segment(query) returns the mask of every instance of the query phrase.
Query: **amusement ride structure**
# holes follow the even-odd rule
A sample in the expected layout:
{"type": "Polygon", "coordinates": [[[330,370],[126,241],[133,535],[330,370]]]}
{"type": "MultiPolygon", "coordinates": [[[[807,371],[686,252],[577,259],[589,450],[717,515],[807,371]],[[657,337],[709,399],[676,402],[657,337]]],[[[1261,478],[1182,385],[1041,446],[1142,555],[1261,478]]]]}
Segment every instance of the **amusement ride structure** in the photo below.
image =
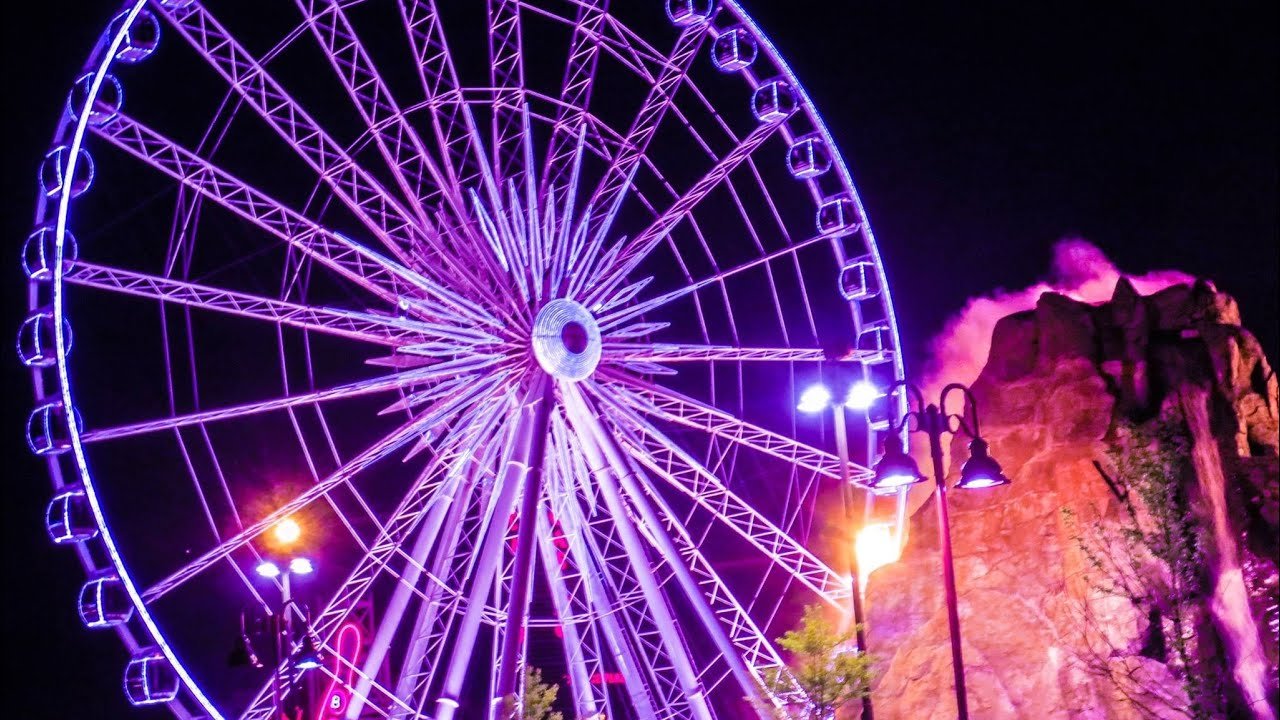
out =
{"type": "Polygon", "coordinates": [[[133,655],[122,674],[132,704],[165,704],[177,718],[278,718],[305,695],[325,698],[308,718],[454,718],[493,714],[521,691],[525,667],[542,667],[577,718],[734,718],[795,701],[797,690],[773,642],[811,602],[850,610],[842,482],[865,484],[880,447],[899,438],[870,412],[850,415],[851,462],[825,451],[831,428],[794,410],[801,387],[836,371],[884,388],[903,378],[895,318],[874,239],[845,164],[811,101],[769,40],[734,0],[299,0],[292,2],[129,0],[110,20],[74,85],[40,172],[35,227],[22,252],[31,306],[17,348],[35,383],[28,443],[46,461],[55,488],[47,519],[52,540],[74,547],[89,574],[78,601],[86,625],[114,630],[133,655]],[[289,615],[284,650],[263,664],[244,612],[289,615]],[[307,554],[286,559],[272,542],[283,522],[290,535],[307,554]],[[227,648],[238,633],[245,668],[227,668],[227,648]]]}

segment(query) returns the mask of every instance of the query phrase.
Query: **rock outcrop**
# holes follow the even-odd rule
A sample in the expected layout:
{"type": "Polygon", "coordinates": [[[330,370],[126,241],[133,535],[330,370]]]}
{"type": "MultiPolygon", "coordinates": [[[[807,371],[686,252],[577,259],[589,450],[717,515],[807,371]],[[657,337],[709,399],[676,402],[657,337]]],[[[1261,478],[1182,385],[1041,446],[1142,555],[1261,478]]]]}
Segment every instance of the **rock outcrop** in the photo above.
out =
{"type": "MultiPolygon", "coordinates": [[[[1189,704],[1182,666],[1150,624],[1168,621],[1159,603],[1100,590],[1105,579],[1082,538],[1098,527],[1125,528],[1124,488],[1111,461],[1123,428],[1167,419],[1188,434],[1184,496],[1204,546],[1195,646],[1202,662],[1220,666],[1224,704],[1206,716],[1275,718],[1277,647],[1277,563],[1280,545],[1277,380],[1257,341],[1241,326],[1236,302],[1207,283],[1175,286],[1143,298],[1123,279],[1109,302],[1094,307],[1047,292],[1033,310],[1005,317],[995,329],[988,363],[973,387],[984,437],[1014,483],[994,490],[948,492],[971,718],[1004,719],[1191,717],[1176,710],[1189,704]]],[[[902,560],[873,572],[867,588],[869,650],[878,656],[880,674],[874,696],[878,720],[955,718],[948,626],[943,599],[935,498],[929,497],[913,516],[902,560]]],[[[951,484],[967,454],[967,438],[951,443],[951,484]]]]}

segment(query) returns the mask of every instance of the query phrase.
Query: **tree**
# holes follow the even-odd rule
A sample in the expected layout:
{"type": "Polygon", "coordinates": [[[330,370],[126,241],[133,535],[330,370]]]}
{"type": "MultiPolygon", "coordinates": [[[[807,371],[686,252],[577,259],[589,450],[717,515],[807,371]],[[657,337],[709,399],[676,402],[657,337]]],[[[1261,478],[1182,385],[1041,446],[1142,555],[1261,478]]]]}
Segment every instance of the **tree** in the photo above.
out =
{"type": "Polygon", "coordinates": [[[1121,511],[1085,524],[1067,507],[1061,511],[1088,568],[1089,594],[1076,610],[1086,649],[1078,659],[1087,671],[1110,681],[1129,707],[1145,718],[1185,717],[1194,720],[1214,720],[1223,717],[1221,672],[1203,609],[1207,601],[1202,532],[1188,494],[1190,441],[1180,417],[1159,417],[1142,424],[1125,423],[1118,427],[1107,453],[1112,472],[1094,463],[1121,511]],[[1112,599],[1131,606],[1137,617],[1146,617],[1145,628],[1139,638],[1128,638],[1116,632],[1112,599]],[[1144,658],[1166,666],[1177,682],[1149,674],[1144,658]]]}
{"type": "Polygon", "coordinates": [[[851,644],[856,628],[841,633],[827,616],[821,606],[812,605],[805,608],[799,625],[778,638],[779,645],[791,654],[790,668],[766,673],[764,680],[766,690],[775,697],[795,698],[780,708],[769,705],[767,710],[779,720],[832,720],[842,708],[867,696],[870,692],[873,675],[871,656],[858,652],[851,644]]]}
{"type": "Polygon", "coordinates": [[[523,707],[514,696],[506,696],[505,701],[505,717],[509,720],[563,720],[562,713],[552,710],[559,691],[559,684],[548,684],[543,681],[541,670],[535,667],[527,667],[524,678],[523,707]]]}

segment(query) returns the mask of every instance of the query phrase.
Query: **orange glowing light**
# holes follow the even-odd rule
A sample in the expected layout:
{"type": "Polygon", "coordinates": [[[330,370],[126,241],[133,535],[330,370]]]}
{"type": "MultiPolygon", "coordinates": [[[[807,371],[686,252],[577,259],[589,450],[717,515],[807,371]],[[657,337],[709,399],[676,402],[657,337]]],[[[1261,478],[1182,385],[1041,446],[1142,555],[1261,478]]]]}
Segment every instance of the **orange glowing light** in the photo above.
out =
{"type": "Polygon", "coordinates": [[[867,577],[876,569],[899,560],[901,553],[900,543],[889,523],[874,523],[866,526],[858,532],[855,542],[855,547],[858,563],[860,587],[865,588],[867,577]]]}
{"type": "Polygon", "coordinates": [[[273,537],[277,543],[287,546],[297,542],[301,535],[301,527],[297,521],[290,517],[279,521],[272,529],[273,537]]]}

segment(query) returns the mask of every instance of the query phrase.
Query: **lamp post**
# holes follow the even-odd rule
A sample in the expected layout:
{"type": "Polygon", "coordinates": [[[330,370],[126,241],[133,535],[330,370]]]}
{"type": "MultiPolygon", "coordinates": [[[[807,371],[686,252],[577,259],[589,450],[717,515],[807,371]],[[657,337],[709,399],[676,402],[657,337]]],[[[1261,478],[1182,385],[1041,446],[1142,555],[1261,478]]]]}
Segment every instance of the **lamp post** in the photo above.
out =
{"type": "MultiPolygon", "coordinates": [[[[274,712],[276,719],[282,717],[280,682],[278,669],[285,659],[287,647],[289,654],[289,670],[306,671],[320,666],[321,656],[313,639],[314,631],[311,626],[309,609],[292,598],[292,577],[310,575],[315,571],[315,565],[308,557],[293,556],[279,563],[271,559],[262,560],[254,569],[256,574],[266,579],[279,581],[281,592],[281,604],[277,612],[269,612],[264,616],[255,616],[243,608],[240,615],[240,634],[229,658],[229,665],[262,668],[263,664],[254,651],[249,629],[251,619],[253,626],[271,635],[273,669],[272,687],[274,712]],[[291,648],[294,637],[293,614],[303,622],[302,642],[296,654],[291,648]]],[[[271,533],[275,545],[283,550],[297,542],[301,535],[301,528],[293,518],[286,518],[272,528],[271,533]]]]}
{"type": "MultiPolygon", "coordinates": [[[[928,436],[937,496],[936,501],[940,531],[941,549],[957,708],[959,720],[968,720],[968,713],[956,588],[942,452],[942,435],[963,432],[971,438],[970,448],[971,456],[963,466],[956,487],[960,489],[979,489],[1008,484],[1009,480],[1002,472],[1000,465],[988,454],[988,445],[980,436],[976,400],[968,387],[955,383],[949,384],[942,390],[938,403],[926,405],[923,394],[918,388],[904,381],[899,381],[889,388],[889,396],[902,387],[908,394],[908,411],[896,421],[890,419],[891,434],[900,434],[905,427],[908,432],[923,432],[928,436]],[[967,422],[965,416],[947,413],[947,399],[952,392],[960,392],[969,403],[970,412],[967,422]],[[910,421],[914,419],[916,427],[911,429],[910,421]]],[[[873,490],[897,488],[925,480],[914,460],[897,444],[889,440],[883,458],[876,464],[873,478],[869,485],[873,490]]]]}
{"type": "MultiPolygon", "coordinates": [[[[843,402],[833,402],[833,394],[822,384],[810,386],[801,397],[796,409],[808,413],[816,413],[830,408],[833,413],[838,459],[840,464],[841,498],[847,527],[853,528],[853,512],[852,481],[849,474],[849,456],[845,409],[867,410],[879,395],[875,387],[864,381],[851,385],[843,402]]],[[[864,618],[857,553],[851,536],[846,546],[851,582],[851,606],[856,646],[859,653],[866,653],[864,618]]],[[[862,698],[862,720],[874,720],[872,701],[869,694],[862,698]]]]}

